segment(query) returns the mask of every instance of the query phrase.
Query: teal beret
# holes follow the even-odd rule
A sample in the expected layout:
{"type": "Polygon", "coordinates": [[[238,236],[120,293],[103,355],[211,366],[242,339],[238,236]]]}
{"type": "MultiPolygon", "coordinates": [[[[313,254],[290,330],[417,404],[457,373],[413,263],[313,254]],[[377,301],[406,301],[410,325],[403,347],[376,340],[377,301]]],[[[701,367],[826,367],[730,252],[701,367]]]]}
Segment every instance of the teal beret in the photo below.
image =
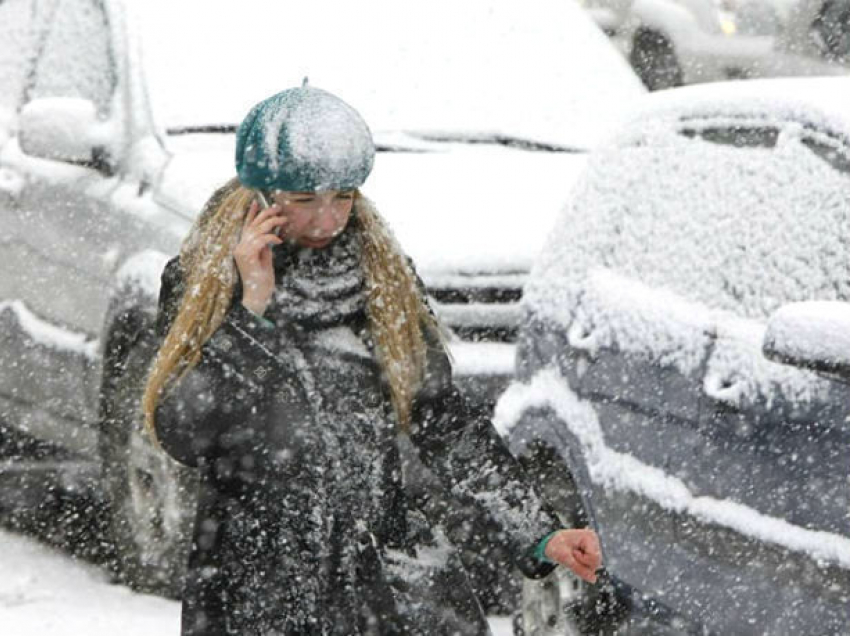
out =
{"type": "Polygon", "coordinates": [[[236,143],[236,168],[240,183],[249,188],[263,190],[312,191],[353,189],[362,185],[371,171],[374,162],[375,148],[369,128],[356,110],[331,93],[308,85],[283,91],[254,106],[238,128],[236,143]]]}

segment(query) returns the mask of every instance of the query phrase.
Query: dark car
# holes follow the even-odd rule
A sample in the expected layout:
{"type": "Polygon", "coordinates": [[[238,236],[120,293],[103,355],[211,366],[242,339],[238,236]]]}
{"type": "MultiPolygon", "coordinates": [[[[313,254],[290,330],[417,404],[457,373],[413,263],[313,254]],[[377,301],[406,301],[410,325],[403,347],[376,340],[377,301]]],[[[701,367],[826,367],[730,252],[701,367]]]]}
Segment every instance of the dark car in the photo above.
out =
{"type": "Polygon", "coordinates": [[[592,525],[601,537],[607,574],[604,585],[583,586],[567,575],[525,587],[523,612],[518,621],[527,634],[597,633],[601,629],[619,633],[850,634],[850,386],[847,373],[850,284],[850,79],[758,80],[678,89],[650,96],[639,114],[608,146],[595,152],[526,284],[518,349],[518,378],[497,404],[497,423],[524,464],[544,483],[567,523],[592,525]]]}

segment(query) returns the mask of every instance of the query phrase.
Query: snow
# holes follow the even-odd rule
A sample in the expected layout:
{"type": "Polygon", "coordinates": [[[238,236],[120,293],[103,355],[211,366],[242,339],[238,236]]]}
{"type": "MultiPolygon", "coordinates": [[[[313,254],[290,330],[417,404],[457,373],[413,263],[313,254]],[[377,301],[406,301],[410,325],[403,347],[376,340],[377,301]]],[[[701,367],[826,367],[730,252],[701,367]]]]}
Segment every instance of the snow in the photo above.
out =
{"type": "Polygon", "coordinates": [[[154,299],[158,299],[161,285],[161,276],[165,266],[170,257],[160,251],[149,249],[138,253],[129,258],[119,269],[115,275],[118,289],[127,286],[136,288],[146,295],[154,299]]]}
{"type": "Polygon", "coordinates": [[[703,383],[706,393],[715,399],[743,410],[761,402],[769,409],[779,397],[785,403],[801,406],[827,399],[830,383],[814,373],[769,361],[761,354],[766,328],[763,320],[741,318],[726,310],[716,310],[703,303],[693,302],[663,287],[650,287],[633,278],[598,267],[590,271],[587,277],[566,293],[570,297],[557,308],[556,324],[567,331],[570,346],[593,357],[603,348],[641,355],[663,366],[672,366],[687,376],[698,372],[708,357],[703,383]]]}
{"type": "MultiPolygon", "coordinates": [[[[21,192],[25,182],[22,176],[11,170],[1,167],[0,168],[0,193],[13,197],[17,197],[21,192]]],[[[0,138],[0,144],[2,144],[2,138],[0,138]]]]}
{"type": "MultiPolygon", "coordinates": [[[[715,100],[709,90],[675,100],[672,95],[641,111],[643,115],[591,158],[536,263],[526,289],[525,301],[533,310],[556,320],[570,307],[588,271],[599,266],[639,280],[647,286],[665,288],[690,301],[762,321],[783,304],[810,299],[831,300],[850,297],[850,261],[846,257],[846,233],[841,231],[850,219],[850,173],[841,167],[842,158],[850,157],[850,124],[835,100],[824,98],[819,107],[791,108],[792,97],[768,103],[759,97],[746,98],[752,89],[741,89],[744,95],[734,102],[723,97],[734,92],[730,87],[721,87],[715,100]],[[752,133],[753,144],[742,147],[712,141],[731,125],[752,133]]],[[[778,82],[785,91],[813,89],[810,98],[799,97],[798,104],[817,104],[830,86],[836,94],[850,87],[848,80],[834,78],[825,82],[778,82]]],[[[762,85],[771,97],[782,93],[773,84],[762,85]]]]}
{"type": "Polygon", "coordinates": [[[3,89],[0,93],[0,131],[4,126],[4,110],[9,114],[16,112],[17,101],[21,98],[27,76],[27,68],[19,62],[31,51],[34,41],[30,27],[31,8],[26,0],[7,0],[0,4],[0,85],[3,89]]]}
{"type": "MultiPolygon", "coordinates": [[[[409,254],[427,285],[437,285],[462,272],[514,275],[528,270],[544,242],[586,161],[584,154],[536,152],[498,146],[433,143],[431,152],[386,152],[377,154],[373,171],[362,188],[388,222],[403,249],[409,254]]],[[[176,153],[163,174],[163,204],[193,212],[199,211],[212,191],[233,177],[234,135],[192,135],[169,138],[169,144],[176,153]]],[[[483,285],[499,284],[494,280],[487,280],[483,285]]],[[[508,277],[505,282],[512,284],[517,280],[508,277]]]]}
{"type": "Polygon", "coordinates": [[[373,131],[394,130],[485,132],[586,147],[593,145],[621,118],[630,102],[645,91],[629,66],[576,2],[541,0],[532,12],[511,0],[471,0],[460,4],[447,0],[425,3],[387,3],[376,0],[348,3],[325,0],[292,5],[256,0],[232,4],[188,0],[175,4],[166,0],[136,0],[133,4],[155,114],[165,127],[238,123],[255,103],[308,77],[311,85],[336,93],[360,112],[373,131]]]}
{"type": "Polygon", "coordinates": [[[453,370],[456,375],[480,375],[509,376],[513,375],[516,346],[512,344],[483,342],[465,342],[457,340],[448,342],[450,352],[453,359],[453,370]]]}
{"type": "Polygon", "coordinates": [[[745,115],[759,119],[780,122],[784,120],[798,120],[823,128],[847,131],[850,127],[850,114],[845,106],[850,96],[850,77],[778,78],[722,82],[694,85],[650,93],[636,104],[636,108],[632,109],[622,130],[636,130],[647,123],[663,119],[700,117],[710,112],[716,115],[727,114],[737,118],[745,115]]]}
{"type": "Polygon", "coordinates": [[[325,190],[340,182],[349,183],[361,176],[368,175],[374,160],[374,147],[370,131],[357,112],[341,100],[319,89],[304,87],[301,94],[289,97],[287,101],[279,102],[277,111],[267,112],[264,119],[265,133],[263,140],[273,171],[279,171],[280,149],[285,147],[288,154],[287,160],[291,162],[289,171],[304,172],[313,180],[318,182],[316,190],[325,190]],[[282,132],[285,140],[281,141],[282,132]]]}
{"type": "MultiPolygon", "coordinates": [[[[178,634],[180,629],[180,602],[134,592],[125,587],[110,584],[105,574],[94,566],[74,559],[28,538],[0,529],[0,551],[3,555],[0,565],[0,623],[3,627],[3,633],[12,636],[43,636],[47,634],[61,634],[65,636],[144,636],[178,634]]],[[[512,632],[510,618],[490,616],[489,621],[493,636],[510,636],[512,632]]]]}
{"type": "Polygon", "coordinates": [[[316,346],[321,347],[328,350],[329,355],[333,355],[334,352],[350,354],[363,358],[370,358],[371,354],[361,339],[354,332],[350,327],[334,327],[321,331],[316,338],[316,346]]]}
{"type": "Polygon", "coordinates": [[[110,584],[104,574],[94,566],[80,562],[39,544],[31,539],[0,530],[0,553],[4,554],[0,566],[0,623],[5,634],[17,636],[41,636],[48,634],[102,636],[150,636],[154,634],[178,634],[180,627],[180,603],[152,596],[135,593],[126,588],[110,584]]]}
{"type": "Polygon", "coordinates": [[[809,555],[812,559],[836,564],[850,570],[850,539],[833,533],[809,530],[789,523],[781,519],[762,514],[746,506],[730,501],[693,495],[684,482],[660,469],[646,464],[629,455],[612,450],[606,443],[595,411],[590,403],[578,398],[567,382],[555,368],[546,368],[534,375],[528,383],[513,383],[496,404],[494,423],[501,434],[507,437],[526,411],[548,407],[566,427],[578,438],[591,480],[606,489],[633,492],[673,512],[690,515],[703,522],[726,527],[746,536],[809,555]]]}
{"type": "MultiPolygon", "coordinates": [[[[703,305],[687,301],[667,290],[650,288],[633,279],[602,269],[590,271],[575,317],[569,328],[569,341],[572,346],[587,351],[592,357],[602,346],[650,356],[664,366],[673,365],[687,375],[696,370],[701,362],[709,341],[712,327],[711,312],[703,305]]],[[[569,324],[563,316],[561,324],[569,324]]]]}
{"type": "Polygon", "coordinates": [[[769,343],[772,350],[792,360],[811,361],[820,361],[843,365],[850,365],[850,304],[839,302],[811,301],[786,305],[773,314],[768,322],[765,339],[769,343]]]}
{"type": "Polygon", "coordinates": [[[762,402],[769,410],[780,397],[782,403],[801,407],[807,404],[827,401],[830,394],[830,383],[816,374],[767,360],[762,354],[762,350],[766,329],[763,322],[732,317],[719,318],[715,328],[717,339],[705,372],[704,389],[709,396],[740,409],[746,409],[762,402]]]}
{"type": "Polygon", "coordinates": [[[11,311],[15,316],[22,329],[27,333],[34,342],[57,350],[80,354],[91,360],[97,360],[98,340],[87,340],[87,335],[66,329],[46,321],[35,314],[20,300],[0,302],[0,312],[11,311]]]}

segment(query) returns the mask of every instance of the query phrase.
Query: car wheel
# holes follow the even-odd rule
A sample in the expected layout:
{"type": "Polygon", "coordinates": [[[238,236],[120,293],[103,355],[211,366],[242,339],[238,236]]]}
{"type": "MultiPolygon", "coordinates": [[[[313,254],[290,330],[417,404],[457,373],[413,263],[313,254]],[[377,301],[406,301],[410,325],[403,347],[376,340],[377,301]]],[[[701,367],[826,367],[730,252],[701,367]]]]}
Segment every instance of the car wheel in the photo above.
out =
{"type": "Polygon", "coordinates": [[[514,618],[514,634],[518,636],[579,636],[582,632],[577,618],[586,598],[586,584],[564,568],[557,568],[548,576],[540,580],[523,579],[521,603],[518,614],[514,618]]]}
{"type": "Polygon", "coordinates": [[[117,561],[115,568],[121,580],[135,588],[178,598],[181,592],[192,529],[198,479],[193,471],[178,464],[155,446],[144,428],[141,406],[141,396],[149,364],[155,354],[154,339],[142,337],[129,351],[119,377],[112,379],[100,438],[103,478],[110,517],[109,526],[117,561]]]}
{"type": "Polygon", "coordinates": [[[672,43],[667,37],[657,31],[647,30],[641,30],[635,36],[630,56],[630,62],[636,73],[649,90],[658,90],[683,85],[683,74],[672,43]]]}

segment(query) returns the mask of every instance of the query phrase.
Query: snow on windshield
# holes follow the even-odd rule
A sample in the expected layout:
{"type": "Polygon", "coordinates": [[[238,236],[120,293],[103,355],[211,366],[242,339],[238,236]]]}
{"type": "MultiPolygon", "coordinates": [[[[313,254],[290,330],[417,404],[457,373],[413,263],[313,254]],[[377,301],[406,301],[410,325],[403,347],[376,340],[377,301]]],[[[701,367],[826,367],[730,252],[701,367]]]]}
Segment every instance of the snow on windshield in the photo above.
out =
{"type": "Polygon", "coordinates": [[[732,135],[728,118],[645,124],[624,143],[607,147],[595,154],[534,268],[525,301],[537,311],[565,321],[586,271],[601,266],[631,277],[653,287],[665,288],[688,300],[755,319],[763,319],[784,303],[808,299],[847,299],[850,295],[850,260],[847,256],[850,212],[850,176],[840,161],[849,151],[833,138],[825,146],[826,132],[768,119],[737,119],[738,134],[732,135]],[[729,139],[743,140],[744,147],[734,147],[729,139]]]}
{"type": "Polygon", "coordinates": [[[644,89],[621,55],[574,1],[544,0],[535,4],[535,11],[511,0],[471,0],[461,3],[445,0],[423,3],[389,3],[373,0],[350,3],[315,1],[296,5],[258,0],[211,4],[202,0],[138,0],[132,3],[142,41],[145,70],[155,111],[165,126],[238,123],[255,103],[308,77],[311,85],[336,93],[357,109],[373,130],[413,130],[497,133],[568,145],[589,146],[606,133],[644,89]]]}

